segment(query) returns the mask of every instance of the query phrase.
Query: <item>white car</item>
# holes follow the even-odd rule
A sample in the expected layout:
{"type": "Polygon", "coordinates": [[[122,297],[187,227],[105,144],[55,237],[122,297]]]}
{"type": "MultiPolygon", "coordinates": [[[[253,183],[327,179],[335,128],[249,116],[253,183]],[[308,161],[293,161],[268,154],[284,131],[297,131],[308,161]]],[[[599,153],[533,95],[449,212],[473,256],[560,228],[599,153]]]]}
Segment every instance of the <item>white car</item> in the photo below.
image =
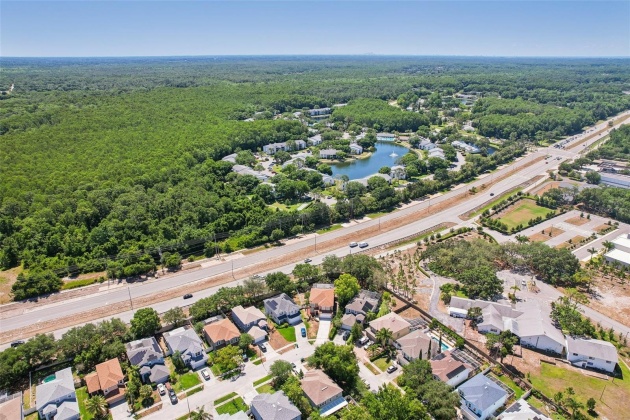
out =
{"type": "Polygon", "coordinates": [[[353,248],[358,246],[358,243],[356,242],[351,242],[350,244],[349,242],[349,247],[353,248]]]}
{"type": "Polygon", "coordinates": [[[202,369],[201,372],[202,377],[207,381],[210,380],[210,375],[208,369],[202,369]]]}
{"type": "Polygon", "coordinates": [[[165,395],[166,391],[164,384],[160,383],[157,386],[158,391],[160,395],[165,395]]]}
{"type": "Polygon", "coordinates": [[[359,245],[360,248],[364,248],[368,247],[368,243],[366,242],[360,242],[359,245]]]}

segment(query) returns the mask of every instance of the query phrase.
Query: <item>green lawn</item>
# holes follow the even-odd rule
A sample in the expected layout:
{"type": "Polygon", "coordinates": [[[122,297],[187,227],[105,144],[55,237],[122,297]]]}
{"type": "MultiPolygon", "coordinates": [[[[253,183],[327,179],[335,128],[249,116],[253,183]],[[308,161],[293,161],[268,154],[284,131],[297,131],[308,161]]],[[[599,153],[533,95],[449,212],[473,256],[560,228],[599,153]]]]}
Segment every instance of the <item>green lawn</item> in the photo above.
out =
{"type": "Polygon", "coordinates": [[[507,210],[507,211],[499,220],[507,225],[508,229],[515,227],[520,224],[527,226],[527,222],[532,219],[540,216],[545,219],[545,215],[553,210],[544,207],[538,206],[534,200],[528,199],[523,199],[518,202],[507,210]]]}
{"type": "MultiPolygon", "coordinates": [[[[512,195],[516,195],[518,192],[522,190],[522,188],[518,188],[520,189],[515,190],[512,192],[506,193],[500,196],[496,199],[492,201],[488,204],[480,209],[474,212],[471,216],[472,217],[476,216],[482,213],[487,210],[489,210],[495,205],[503,201],[512,195]]],[[[484,192],[482,191],[478,191],[477,194],[481,194],[484,192]]]]}
{"type": "Polygon", "coordinates": [[[268,375],[266,376],[261,378],[255,381],[254,380],[253,386],[255,387],[260,384],[264,383],[272,379],[272,375],[268,375]]]}
{"type": "Polygon", "coordinates": [[[617,418],[619,413],[624,412],[627,408],[627,404],[630,397],[630,370],[620,361],[623,379],[605,380],[583,374],[560,366],[556,366],[541,362],[540,374],[530,373],[531,382],[534,387],[551,399],[558,390],[564,392],[567,387],[573,387],[578,401],[584,404],[591,397],[598,401],[595,411],[599,413],[600,417],[617,418]]]}
{"type": "Polygon", "coordinates": [[[292,342],[296,342],[296,338],[295,329],[292,325],[288,327],[282,328],[277,328],[277,330],[287,341],[292,342]]]}
{"type": "Polygon", "coordinates": [[[237,395],[237,393],[236,392],[232,392],[214,401],[214,405],[216,406],[229,399],[237,395]]]}
{"type": "Polygon", "coordinates": [[[343,228],[341,224],[335,224],[318,230],[315,232],[318,234],[322,234],[336,230],[343,228]]]}
{"type": "Polygon", "coordinates": [[[374,374],[377,375],[379,375],[381,372],[378,371],[371,363],[367,362],[363,364],[374,374]]]}
{"type": "Polygon", "coordinates": [[[382,358],[377,359],[374,361],[372,363],[377,366],[380,370],[384,372],[388,368],[392,361],[384,357],[380,357],[382,358]]]}
{"type": "Polygon", "coordinates": [[[274,390],[271,384],[266,384],[256,388],[256,390],[259,394],[262,393],[266,393],[273,394],[274,392],[274,390]]]}
{"type": "Polygon", "coordinates": [[[240,411],[247,411],[248,408],[241,397],[239,397],[220,406],[216,407],[216,410],[219,415],[224,414],[228,414],[232,415],[240,411]]]}
{"type": "Polygon", "coordinates": [[[375,219],[381,217],[381,216],[389,214],[391,212],[375,212],[377,213],[372,213],[365,215],[371,219],[375,219]]]}
{"type": "Polygon", "coordinates": [[[508,386],[508,387],[514,391],[514,398],[518,400],[524,394],[524,390],[521,389],[511,378],[504,374],[498,378],[501,382],[508,386]]]}
{"type": "Polygon", "coordinates": [[[94,417],[89,413],[87,412],[86,405],[88,398],[87,387],[82,387],[76,390],[77,401],[78,402],[81,419],[86,420],[90,420],[94,417]]]}
{"type": "Polygon", "coordinates": [[[179,377],[179,381],[173,385],[174,391],[179,392],[191,388],[201,383],[201,381],[198,374],[194,372],[191,372],[184,374],[179,377]]]}

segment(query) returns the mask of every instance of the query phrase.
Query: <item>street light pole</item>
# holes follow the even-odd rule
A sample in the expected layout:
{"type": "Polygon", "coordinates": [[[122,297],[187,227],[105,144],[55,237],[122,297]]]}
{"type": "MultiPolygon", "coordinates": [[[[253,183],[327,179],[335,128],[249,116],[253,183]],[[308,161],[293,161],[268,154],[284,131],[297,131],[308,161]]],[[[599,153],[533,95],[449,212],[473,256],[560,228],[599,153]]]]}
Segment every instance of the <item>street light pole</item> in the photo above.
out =
{"type": "Polygon", "coordinates": [[[133,305],[133,304],[132,300],[129,286],[128,285],[128,290],[129,298],[131,306],[131,309],[134,310],[133,305]]]}

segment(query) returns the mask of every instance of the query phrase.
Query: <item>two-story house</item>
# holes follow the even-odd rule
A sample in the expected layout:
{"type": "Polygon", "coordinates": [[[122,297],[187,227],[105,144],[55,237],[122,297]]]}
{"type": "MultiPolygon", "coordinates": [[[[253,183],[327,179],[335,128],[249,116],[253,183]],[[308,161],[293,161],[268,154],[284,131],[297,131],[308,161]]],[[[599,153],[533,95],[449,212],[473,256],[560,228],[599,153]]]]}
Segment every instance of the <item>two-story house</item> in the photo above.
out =
{"type": "Polygon", "coordinates": [[[395,134],[389,133],[377,133],[376,136],[378,141],[394,141],[396,137],[395,134]]]}
{"type": "Polygon", "coordinates": [[[208,357],[204,349],[202,341],[192,328],[187,329],[183,327],[181,327],[163,334],[167,347],[167,355],[171,355],[178,351],[185,365],[194,370],[205,365],[208,359],[208,357]]]}
{"type": "Polygon", "coordinates": [[[369,323],[369,328],[366,332],[368,336],[373,340],[376,340],[376,334],[382,329],[389,329],[392,333],[392,341],[398,340],[402,337],[410,333],[411,324],[399,315],[393,312],[391,312],[383,316],[374,320],[369,323]]]}
{"type": "Polygon", "coordinates": [[[363,147],[360,145],[356,143],[351,143],[349,146],[351,154],[359,155],[363,153],[363,147]]]}
{"type": "Polygon", "coordinates": [[[73,377],[71,368],[68,368],[58,371],[51,377],[47,377],[42,384],[36,386],[36,408],[41,419],[52,420],[80,420],[80,413],[75,390],[73,377]]]}
{"type": "Polygon", "coordinates": [[[334,308],[335,294],[334,285],[330,284],[314,284],[311,289],[309,299],[310,310],[312,315],[317,316],[321,319],[332,319],[334,312],[334,308]]]}
{"type": "Polygon", "coordinates": [[[284,293],[280,294],[280,295],[264,300],[265,313],[278,324],[288,323],[288,324],[293,325],[301,322],[300,309],[289,296],[284,293]]]}
{"type": "Polygon", "coordinates": [[[420,330],[416,330],[397,339],[394,344],[399,351],[403,359],[407,361],[411,361],[419,359],[423,359],[428,360],[435,356],[438,352],[439,343],[434,341],[430,336],[420,330]]]}
{"type": "Polygon", "coordinates": [[[506,401],[508,397],[508,393],[503,388],[481,373],[461,385],[457,389],[461,398],[461,409],[466,419],[475,420],[485,420],[493,415],[506,401]]]}
{"type": "Polygon", "coordinates": [[[206,340],[212,349],[215,350],[229,344],[235,344],[239,341],[240,333],[238,329],[229,319],[223,318],[206,325],[203,329],[203,333],[206,340]]]}
{"type": "Polygon", "coordinates": [[[91,373],[85,376],[85,380],[87,388],[88,394],[93,395],[103,392],[102,393],[109,404],[117,402],[125,398],[124,375],[119,360],[115,358],[99,364],[95,368],[96,372],[91,373]]]}
{"type": "Polygon", "coordinates": [[[397,179],[402,180],[406,179],[406,170],[405,166],[401,165],[395,165],[391,167],[391,170],[390,175],[393,179],[397,179]]]}
{"type": "Polygon", "coordinates": [[[578,367],[596,369],[612,373],[618,361],[618,355],[616,347],[611,343],[601,340],[574,337],[566,336],[567,361],[578,367]]]}
{"type": "Polygon", "coordinates": [[[342,318],[341,328],[345,330],[350,330],[355,323],[363,324],[364,323],[369,312],[377,312],[379,307],[381,294],[365,290],[361,290],[345,307],[345,314],[342,318]]]}
{"type": "Polygon", "coordinates": [[[330,415],[348,405],[343,396],[343,390],[329,377],[325,373],[320,370],[315,369],[306,372],[301,382],[302,389],[310,404],[323,417],[330,415]]]}
{"type": "Polygon", "coordinates": [[[337,156],[337,150],[335,149],[324,149],[320,150],[319,155],[320,159],[335,159],[337,156]]]}
{"type": "Polygon", "coordinates": [[[169,379],[170,372],[164,363],[164,356],[157,342],[154,337],[134,341],[126,344],[126,354],[131,365],[138,366],[141,379],[144,383],[166,383],[169,379]]]}
{"type": "Polygon", "coordinates": [[[457,386],[467,379],[472,370],[473,367],[455,358],[450,352],[444,352],[437,355],[430,361],[432,372],[435,379],[440,380],[453,387],[457,386]]]}
{"type": "Polygon", "coordinates": [[[254,343],[262,342],[267,336],[268,325],[266,320],[266,316],[257,307],[251,306],[244,309],[240,304],[239,306],[232,308],[232,320],[242,332],[246,332],[252,336],[254,340],[254,343]]]}

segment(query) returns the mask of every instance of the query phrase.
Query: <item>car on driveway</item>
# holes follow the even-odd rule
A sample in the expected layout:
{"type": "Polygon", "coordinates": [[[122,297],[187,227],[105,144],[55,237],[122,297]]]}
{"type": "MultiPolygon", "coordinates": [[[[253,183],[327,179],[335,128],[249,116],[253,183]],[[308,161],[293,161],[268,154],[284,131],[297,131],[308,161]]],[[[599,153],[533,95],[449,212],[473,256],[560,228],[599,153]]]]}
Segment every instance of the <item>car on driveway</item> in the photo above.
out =
{"type": "Polygon", "coordinates": [[[206,367],[205,369],[202,369],[201,372],[202,377],[207,381],[210,380],[211,376],[210,377],[209,371],[206,367]]]}
{"type": "Polygon", "coordinates": [[[301,329],[301,335],[302,337],[306,337],[306,330],[303,326],[301,329]]]}
{"type": "Polygon", "coordinates": [[[397,366],[396,366],[392,364],[393,365],[390,365],[387,369],[387,373],[392,373],[398,369],[397,366]]]}
{"type": "Polygon", "coordinates": [[[262,352],[266,352],[267,350],[267,349],[264,343],[260,343],[259,345],[259,349],[260,348],[262,352]]]}
{"type": "Polygon", "coordinates": [[[160,384],[157,385],[157,389],[160,395],[165,395],[166,391],[165,385],[160,383],[160,384]]]}
{"type": "Polygon", "coordinates": [[[169,383],[167,381],[166,386],[166,388],[168,392],[169,398],[172,404],[176,404],[178,401],[177,395],[176,394],[169,383]]]}
{"type": "Polygon", "coordinates": [[[186,294],[182,297],[185,299],[189,299],[193,297],[193,295],[189,293],[187,294],[186,294]]]}
{"type": "Polygon", "coordinates": [[[348,339],[350,336],[350,331],[345,331],[342,336],[342,337],[344,341],[348,340],[348,339]]]}

